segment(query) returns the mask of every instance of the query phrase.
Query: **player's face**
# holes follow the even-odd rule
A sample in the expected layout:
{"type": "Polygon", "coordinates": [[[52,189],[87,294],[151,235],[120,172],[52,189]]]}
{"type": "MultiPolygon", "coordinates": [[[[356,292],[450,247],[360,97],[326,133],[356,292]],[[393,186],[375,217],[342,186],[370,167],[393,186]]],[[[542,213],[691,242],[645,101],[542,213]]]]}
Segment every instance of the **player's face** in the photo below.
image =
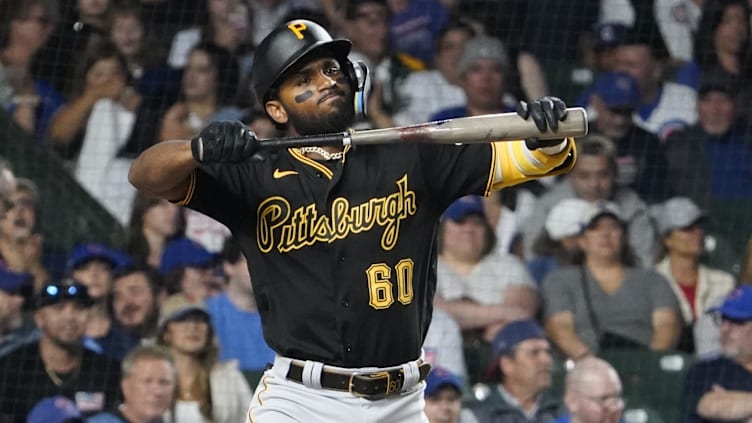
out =
{"type": "Polygon", "coordinates": [[[500,64],[494,60],[490,59],[479,59],[466,70],[461,79],[461,85],[467,97],[468,106],[484,110],[501,108],[504,87],[504,77],[502,68],[500,64]]]}
{"type": "Polygon", "coordinates": [[[588,258],[597,258],[613,260],[619,258],[621,253],[624,233],[622,225],[613,217],[609,215],[605,215],[598,218],[589,226],[585,229],[580,237],[580,247],[588,258]]]}
{"type": "Polygon", "coordinates": [[[90,296],[95,299],[100,299],[105,297],[111,291],[112,277],[112,266],[109,262],[95,259],[96,260],[90,260],[75,269],[72,274],[75,279],[86,285],[90,296]]]}
{"type": "Polygon", "coordinates": [[[279,87],[279,99],[268,101],[266,105],[268,114],[277,122],[281,124],[289,124],[294,133],[304,135],[344,131],[351,124],[354,114],[351,89],[346,76],[337,60],[329,57],[324,57],[311,60],[289,74],[279,87]]]}
{"type": "Polygon", "coordinates": [[[547,340],[541,339],[529,339],[523,341],[518,344],[512,357],[505,357],[501,358],[505,379],[512,383],[518,384],[534,392],[540,392],[547,388],[551,385],[553,360],[550,346],[547,340]]]}
{"type": "Polygon", "coordinates": [[[154,309],[155,299],[145,274],[141,272],[136,272],[119,278],[113,283],[113,308],[115,320],[124,327],[130,329],[134,329],[144,324],[150,316],[154,309]]]}
{"type": "Polygon", "coordinates": [[[610,166],[607,157],[592,155],[581,155],[570,173],[569,178],[573,188],[578,197],[584,200],[591,202],[599,200],[605,200],[610,197],[614,182],[614,171],[610,166]]]}
{"type": "Polygon", "coordinates": [[[462,399],[460,393],[454,388],[449,386],[445,386],[432,395],[425,398],[425,413],[428,418],[429,423],[458,423],[462,404],[462,399]]]}
{"type": "Polygon", "coordinates": [[[36,311],[34,318],[37,325],[45,336],[56,344],[62,347],[78,347],[84,334],[89,313],[88,309],[73,301],[64,301],[41,308],[36,311]]]}
{"type": "Polygon", "coordinates": [[[176,372],[171,363],[165,360],[156,358],[140,358],[134,362],[130,374],[123,379],[121,386],[128,414],[136,416],[136,421],[157,421],[171,405],[176,381],[176,372]]]}
{"type": "Polygon", "coordinates": [[[698,119],[703,129],[710,135],[724,135],[730,130],[735,118],[735,106],[733,101],[728,94],[717,91],[710,91],[699,98],[697,103],[698,119]]]}

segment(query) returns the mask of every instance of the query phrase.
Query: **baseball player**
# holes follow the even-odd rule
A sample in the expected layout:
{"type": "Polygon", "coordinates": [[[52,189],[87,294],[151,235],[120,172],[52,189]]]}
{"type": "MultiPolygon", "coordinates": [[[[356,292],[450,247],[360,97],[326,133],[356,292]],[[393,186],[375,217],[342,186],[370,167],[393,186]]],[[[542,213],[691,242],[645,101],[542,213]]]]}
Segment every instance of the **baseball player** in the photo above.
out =
{"type": "MultiPolygon", "coordinates": [[[[258,152],[258,138],[239,122],[210,123],[195,139],[160,143],[143,152],[133,163],[129,178],[138,189],[202,212],[228,226],[247,258],[266,341],[277,353],[273,365],[262,377],[250,405],[247,421],[266,423],[356,421],[373,422],[424,422],[423,382],[431,367],[422,358],[421,346],[431,319],[435,287],[436,229],[443,210],[456,199],[467,194],[481,194],[538,177],[567,172],[575,161],[574,141],[566,140],[456,145],[398,144],[377,146],[294,148],[258,152]]],[[[364,67],[348,60],[350,41],[332,38],[324,28],[307,20],[293,20],[273,30],[256,49],[253,69],[254,91],[269,116],[291,136],[346,131],[364,100],[364,67]]],[[[566,105],[555,97],[521,104],[519,114],[532,117],[540,130],[554,128],[565,118],[566,105]]]]}

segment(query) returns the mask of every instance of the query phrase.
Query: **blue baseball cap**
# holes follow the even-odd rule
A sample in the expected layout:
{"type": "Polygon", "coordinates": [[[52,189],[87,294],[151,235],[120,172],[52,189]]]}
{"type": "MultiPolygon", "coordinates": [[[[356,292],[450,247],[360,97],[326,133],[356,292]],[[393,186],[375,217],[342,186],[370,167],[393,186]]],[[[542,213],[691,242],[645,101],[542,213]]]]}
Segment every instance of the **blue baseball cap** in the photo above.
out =
{"type": "Polygon", "coordinates": [[[475,195],[469,195],[460,198],[448,206],[444,213],[443,217],[451,220],[457,222],[464,220],[467,216],[475,214],[476,215],[485,216],[484,207],[482,197],[475,195]]]}
{"type": "Polygon", "coordinates": [[[0,268],[0,290],[10,293],[19,292],[21,287],[30,286],[33,280],[33,275],[26,273],[21,273],[10,270],[0,268]]]}
{"type": "Polygon", "coordinates": [[[752,320],[752,286],[744,285],[731,291],[722,304],[718,307],[711,308],[709,312],[717,312],[724,316],[735,319],[742,320],[752,320]]]}
{"type": "Polygon", "coordinates": [[[495,356],[499,356],[508,353],[518,344],[523,341],[530,339],[546,339],[545,333],[541,326],[533,320],[519,320],[508,323],[495,337],[492,344],[492,349],[495,356]]]}
{"type": "Polygon", "coordinates": [[[595,25],[595,49],[603,49],[615,47],[621,44],[624,40],[627,28],[626,26],[620,23],[610,22],[595,25]]]}
{"type": "Polygon", "coordinates": [[[447,369],[442,367],[435,367],[430,372],[426,379],[426,386],[424,392],[425,396],[431,396],[438,392],[441,389],[445,387],[450,387],[455,389],[462,394],[463,388],[462,380],[458,376],[447,369]]]}
{"type": "Polygon", "coordinates": [[[94,242],[90,243],[85,243],[76,245],[69,255],[66,265],[66,267],[69,272],[92,260],[100,260],[109,263],[114,269],[117,265],[117,261],[112,251],[106,245],[99,243],[94,242]]]}
{"type": "Polygon", "coordinates": [[[171,241],[167,244],[163,253],[160,269],[162,274],[166,274],[179,267],[199,267],[203,268],[208,267],[213,263],[214,257],[210,252],[197,242],[184,237],[171,241]]]}
{"type": "Polygon", "coordinates": [[[46,397],[35,404],[27,416],[26,423],[53,423],[76,422],[84,422],[84,419],[73,401],[63,396],[46,397]]]}
{"type": "Polygon", "coordinates": [[[634,109],[638,107],[640,103],[640,94],[637,82],[633,77],[623,72],[607,72],[600,76],[595,82],[593,86],[593,93],[598,95],[609,108],[634,109]]]}

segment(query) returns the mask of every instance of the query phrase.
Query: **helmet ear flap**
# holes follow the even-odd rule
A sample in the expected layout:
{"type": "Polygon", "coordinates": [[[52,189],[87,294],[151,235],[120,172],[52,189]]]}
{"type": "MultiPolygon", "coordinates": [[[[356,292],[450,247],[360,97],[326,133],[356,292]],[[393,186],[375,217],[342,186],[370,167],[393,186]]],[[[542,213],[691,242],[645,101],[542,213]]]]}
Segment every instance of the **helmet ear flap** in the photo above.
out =
{"type": "Polygon", "coordinates": [[[348,69],[348,78],[350,79],[354,95],[354,108],[356,117],[365,119],[366,117],[367,95],[369,94],[371,87],[371,82],[368,73],[368,69],[366,65],[363,61],[350,62],[348,69]]]}

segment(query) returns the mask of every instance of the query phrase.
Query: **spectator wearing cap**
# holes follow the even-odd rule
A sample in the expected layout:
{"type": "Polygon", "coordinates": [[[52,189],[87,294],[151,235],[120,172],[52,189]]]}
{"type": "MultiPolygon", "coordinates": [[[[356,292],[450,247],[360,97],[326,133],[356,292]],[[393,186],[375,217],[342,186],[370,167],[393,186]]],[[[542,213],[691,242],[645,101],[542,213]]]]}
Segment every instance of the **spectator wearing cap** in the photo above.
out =
{"type": "Polygon", "coordinates": [[[655,22],[645,28],[643,24],[630,28],[626,32],[623,42],[614,51],[615,71],[629,73],[637,82],[640,94],[640,102],[632,117],[636,125],[664,140],[672,132],[695,123],[697,119],[696,110],[693,106],[696,101],[696,91],[689,87],[666,80],[668,53],[662,38],[656,35],[655,22]]]}
{"type": "Polygon", "coordinates": [[[117,384],[119,377],[119,362],[90,350],[84,346],[84,335],[89,309],[93,303],[85,285],[71,280],[47,284],[34,298],[34,320],[40,333],[38,338],[18,346],[0,359],[0,372],[3,376],[4,383],[0,384],[0,416],[14,422],[22,422],[35,404],[42,399],[50,396],[61,395],[73,400],[82,414],[89,415],[115,405],[118,399],[117,384]]]}
{"type": "Polygon", "coordinates": [[[171,409],[175,392],[177,373],[174,360],[170,352],[165,348],[154,345],[135,346],[122,361],[121,371],[122,377],[120,386],[123,398],[123,402],[115,409],[100,413],[88,419],[86,423],[158,423],[170,421],[171,409]]]}
{"type": "Polygon", "coordinates": [[[752,156],[752,139],[739,121],[737,92],[733,84],[726,79],[709,76],[702,81],[697,102],[698,123],[684,130],[675,133],[667,139],[668,177],[674,195],[688,197],[714,217],[716,228],[730,242],[736,251],[742,251],[747,237],[752,231],[752,225],[748,218],[748,212],[752,203],[752,156]]]}
{"type": "Polygon", "coordinates": [[[32,332],[34,328],[33,319],[24,311],[29,305],[33,291],[33,280],[31,275],[18,273],[7,269],[0,269],[0,357],[26,339],[32,332]]]}
{"type": "Polygon", "coordinates": [[[33,181],[25,178],[16,178],[14,187],[8,197],[8,209],[0,221],[0,259],[11,269],[17,272],[33,274],[36,289],[40,287],[51,278],[45,262],[49,257],[50,250],[45,248],[44,237],[38,231],[38,213],[40,198],[39,189],[33,181]]]}
{"type": "Polygon", "coordinates": [[[478,35],[466,41],[462,56],[456,66],[459,74],[459,85],[464,91],[466,100],[465,104],[460,105],[439,111],[430,117],[431,121],[496,113],[509,112],[515,110],[515,99],[509,92],[510,59],[506,48],[499,39],[485,35],[478,35]]]}
{"type": "Polygon", "coordinates": [[[111,317],[108,305],[108,300],[111,293],[113,272],[117,265],[115,256],[113,251],[103,244],[95,242],[77,244],[72,250],[67,260],[67,269],[70,277],[87,286],[88,293],[95,304],[90,308],[86,331],[86,336],[96,339],[104,336],[109,331],[111,324],[111,317]]]}
{"type": "Polygon", "coordinates": [[[223,362],[217,359],[218,353],[210,316],[203,305],[186,303],[164,304],[161,310],[157,344],[169,349],[174,358],[177,371],[177,378],[174,417],[175,422],[202,421],[210,421],[216,423],[237,423],[245,420],[251,391],[235,360],[223,362]]]}
{"type": "Polygon", "coordinates": [[[597,353],[603,348],[640,348],[658,350],[668,350],[674,347],[680,332],[680,326],[676,299],[666,279],[651,269],[634,267],[634,256],[625,239],[625,223],[617,206],[612,203],[593,203],[583,217],[582,224],[583,229],[578,239],[580,251],[575,258],[573,266],[562,267],[550,273],[543,284],[544,314],[545,327],[550,339],[567,357],[574,359],[597,353]]]}
{"type": "Polygon", "coordinates": [[[557,203],[548,214],[544,225],[544,229],[536,240],[532,248],[534,257],[528,261],[528,269],[538,285],[542,283],[548,273],[562,266],[571,264],[575,253],[579,248],[577,239],[581,231],[581,223],[583,216],[589,207],[589,203],[579,198],[566,198],[557,203]]]}
{"type": "Polygon", "coordinates": [[[682,423],[713,422],[746,421],[752,417],[752,286],[743,285],[731,292],[720,306],[710,310],[719,325],[721,334],[721,354],[696,362],[686,374],[682,423]]]}
{"type": "Polygon", "coordinates": [[[597,56],[595,66],[597,70],[605,72],[611,71],[614,63],[614,49],[623,42],[627,26],[621,23],[615,22],[603,22],[605,23],[596,24],[594,28],[594,50],[597,56]]]}
{"type": "Polygon", "coordinates": [[[705,312],[711,307],[720,304],[736,284],[733,275],[719,269],[712,268],[702,263],[704,250],[705,228],[708,217],[698,206],[686,197],[674,197],[655,207],[654,214],[661,243],[655,270],[667,279],[678,301],[684,328],[677,348],[686,352],[704,355],[719,348],[719,335],[718,328],[705,312]]]}
{"type": "Polygon", "coordinates": [[[216,289],[213,269],[215,262],[215,257],[199,243],[188,238],[178,238],[169,242],[165,247],[160,267],[160,271],[164,278],[169,296],[164,302],[169,303],[175,302],[179,304],[183,302],[199,304],[212,294],[212,290],[216,289]]]}
{"type": "Polygon", "coordinates": [[[462,397],[463,399],[464,386],[459,376],[442,367],[433,367],[426,380],[425,395],[425,412],[429,423],[476,423],[477,421],[471,412],[463,408],[462,397]]]}
{"type": "Polygon", "coordinates": [[[488,374],[493,383],[486,398],[469,405],[478,421],[486,423],[502,422],[507,423],[544,423],[554,420],[559,415],[560,401],[548,392],[552,382],[553,359],[550,345],[542,328],[534,320],[519,320],[509,324],[497,334],[492,343],[493,358],[490,364],[488,374]]]}
{"type": "Polygon", "coordinates": [[[216,334],[219,347],[219,360],[226,360],[234,359],[238,361],[240,369],[244,371],[260,371],[265,369],[266,365],[274,361],[274,352],[266,343],[263,336],[261,321],[254,295],[247,261],[238,244],[232,237],[227,237],[222,254],[222,265],[226,286],[222,292],[206,299],[205,305],[208,313],[211,317],[212,326],[216,334]]]}
{"type": "Polygon", "coordinates": [[[566,374],[564,400],[568,413],[558,419],[553,423],[617,423],[622,422],[622,415],[625,405],[622,389],[622,383],[616,370],[605,360],[594,357],[585,357],[575,363],[573,368],[566,374]]]}
{"type": "Polygon", "coordinates": [[[434,55],[434,68],[410,73],[400,87],[400,98],[406,105],[393,114],[393,126],[416,124],[427,122],[437,112],[466,103],[465,93],[460,86],[460,77],[457,66],[462,56],[465,43],[477,34],[470,23],[463,19],[455,18],[448,22],[439,34],[434,55]]]}
{"type": "Polygon", "coordinates": [[[490,342],[498,330],[510,321],[533,317],[537,310],[537,294],[535,284],[521,260],[510,254],[502,254],[494,249],[495,236],[485,216],[483,200],[478,196],[465,196],[451,204],[444,213],[439,228],[436,306],[451,314],[465,332],[466,338],[481,339],[490,342]]]}
{"type": "Polygon", "coordinates": [[[75,403],[69,399],[63,396],[55,396],[41,399],[32,409],[29,413],[25,423],[85,423],[85,420],[77,408],[75,403]]]}
{"type": "Polygon", "coordinates": [[[566,198],[578,198],[591,203],[605,201],[614,203],[619,207],[622,219],[627,223],[627,237],[629,244],[635,251],[640,266],[652,266],[654,257],[655,232],[651,222],[646,203],[633,189],[616,184],[617,170],[617,149],[612,140],[599,134],[590,134],[577,140],[578,158],[572,170],[561,179],[556,182],[544,193],[538,197],[533,206],[531,214],[521,227],[526,260],[533,257],[532,247],[543,228],[547,217],[554,205],[566,198]]]}
{"type": "Polygon", "coordinates": [[[590,108],[594,117],[590,131],[607,137],[614,141],[616,148],[617,173],[616,184],[634,189],[645,201],[652,202],[667,198],[666,176],[667,162],[665,148],[657,137],[634,124],[633,115],[640,102],[640,95],[637,81],[628,74],[621,72],[609,72],[601,75],[595,82],[590,97],[590,108]]]}

